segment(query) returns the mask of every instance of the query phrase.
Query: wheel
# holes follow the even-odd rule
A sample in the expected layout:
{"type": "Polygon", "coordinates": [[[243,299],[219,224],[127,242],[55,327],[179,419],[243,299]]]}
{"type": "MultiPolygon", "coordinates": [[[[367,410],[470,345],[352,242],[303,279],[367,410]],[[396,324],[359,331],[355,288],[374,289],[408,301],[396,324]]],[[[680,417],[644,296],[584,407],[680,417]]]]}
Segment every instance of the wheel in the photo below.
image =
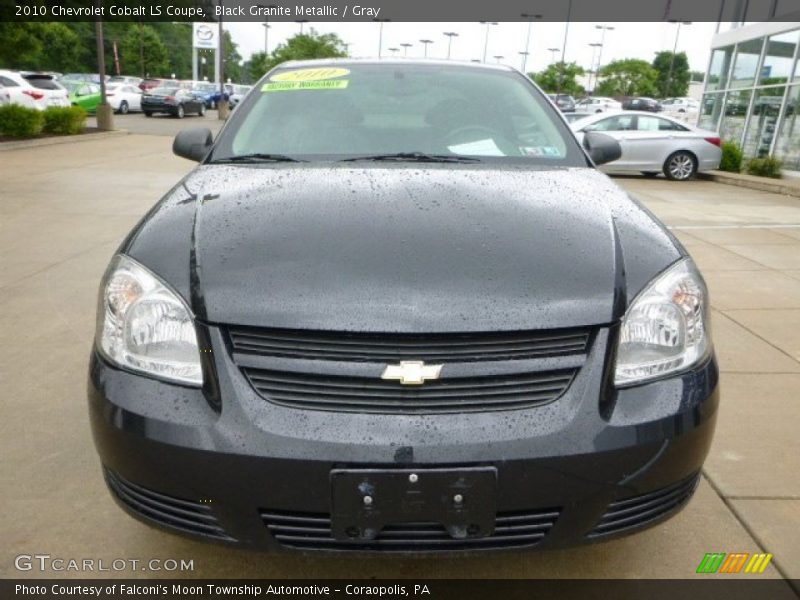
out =
{"type": "Polygon", "coordinates": [[[119,114],[127,114],[129,111],[129,106],[127,102],[123,100],[120,104],[119,108],[118,110],[119,114]]]}
{"type": "Polygon", "coordinates": [[[202,117],[206,115],[205,114],[206,110],[205,105],[201,104],[199,110],[198,114],[202,117]]]}
{"type": "Polygon", "coordinates": [[[643,175],[646,177],[651,178],[655,178],[658,174],[658,172],[648,171],[643,171],[642,174],[643,175]]]}
{"type": "Polygon", "coordinates": [[[697,163],[695,158],[691,153],[684,151],[677,151],[668,157],[664,164],[663,171],[666,177],[671,180],[683,181],[692,178],[697,170],[697,163]]]}
{"type": "Polygon", "coordinates": [[[597,114],[603,112],[601,109],[597,109],[595,112],[595,114],[597,114]]]}
{"type": "Polygon", "coordinates": [[[148,111],[144,111],[144,115],[147,117],[152,117],[153,115],[153,113],[148,111]]]}
{"type": "Polygon", "coordinates": [[[217,109],[217,103],[216,101],[212,101],[211,104],[211,108],[213,109],[217,109]]]}
{"type": "Polygon", "coordinates": [[[185,114],[185,110],[182,104],[179,104],[175,112],[175,116],[179,119],[180,119],[184,118],[185,114]]]}

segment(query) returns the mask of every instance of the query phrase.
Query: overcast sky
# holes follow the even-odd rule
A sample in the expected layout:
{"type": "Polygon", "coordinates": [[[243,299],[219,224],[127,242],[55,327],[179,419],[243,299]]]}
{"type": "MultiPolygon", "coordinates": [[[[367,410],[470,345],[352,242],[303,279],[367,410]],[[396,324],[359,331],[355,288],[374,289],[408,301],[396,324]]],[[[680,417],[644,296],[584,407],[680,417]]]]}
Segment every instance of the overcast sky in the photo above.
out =
{"type": "MultiPolygon", "coordinates": [[[[595,25],[607,25],[615,28],[606,32],[602,54],[603,65],[618,58],[640,58],[651,62],[656,52],[674,48],[677,25],[670,23],[570,23],[566,54],[566,62],[574,61],[589,69],[595,50],[588,44],[600,42],[601,32],[595,25]]],[[[460,34],[452,40],[451,58],[462,60],[483,59],[486,26],[478,23],[410,23],[390,22],[383,25],[383,55],[391,55],[389,48],[398,47],[402,56],[401,42],[414,44],[408,50],[408,57],[423,57],[423,45],[418,40],[429,39],[435,42],[428,46],[428,58],[446,58],[448,38],[442,32],[451,31],[460,34]]],[[[320,33],[336,32],[348,45],[352,57],[374,57],[378,55],[379,23],[305,23],[304,28],[312,27],[320,33]]],[[[525,49],[528,27],[527,23],[512,22],[489,26],[488,62],[498,62],[494,56],[504,56],[498,61],[520,68],[522,57],[518,54],[525,49]]],[[[565,31],[565,23],[534,23],[531,29],[530,50],[527,71],[540,71],[550,63],[552,54],[547,48],[558,48],[559,59],[565,31]]],[[[686,51],[692,70],[705,71],[712,36],[717,23],[693,23],[681,26],[677,51],[686,51]]],[[[264,28],[261,23],[229,22],[225,24],[246,60],[252,53],[264,50],[264,28]]],[[[273,22],[269,31],[269,50],[299,31],[300,25],[294,22],[273,22]]]]}

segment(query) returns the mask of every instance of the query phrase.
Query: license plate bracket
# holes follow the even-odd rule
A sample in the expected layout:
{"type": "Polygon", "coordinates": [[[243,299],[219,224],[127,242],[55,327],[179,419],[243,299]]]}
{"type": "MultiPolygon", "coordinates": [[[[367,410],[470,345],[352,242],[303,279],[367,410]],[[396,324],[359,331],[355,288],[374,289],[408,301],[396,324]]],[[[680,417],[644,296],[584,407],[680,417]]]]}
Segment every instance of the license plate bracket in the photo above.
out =
{"type": "Polygon", "coordinates": [[[456,469],[404,469],[388,470],[366,469],[336,469],[331,471],[332,506],[331,519],[332,536],[341,541],[355,541],[374,540],[385,525],[414,522],[433,522],[442,524],[454,539],[484,537],[493,534],[496,514],[497,470],[493,467],[473,467],[456,469]]]}

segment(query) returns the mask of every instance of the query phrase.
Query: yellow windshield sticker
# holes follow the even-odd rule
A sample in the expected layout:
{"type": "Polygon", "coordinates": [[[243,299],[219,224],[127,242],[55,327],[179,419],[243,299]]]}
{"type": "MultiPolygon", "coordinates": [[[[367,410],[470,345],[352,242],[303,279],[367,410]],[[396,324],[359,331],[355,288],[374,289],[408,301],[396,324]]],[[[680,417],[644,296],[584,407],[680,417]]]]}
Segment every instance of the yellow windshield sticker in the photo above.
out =
{"type": "Polygon", "coordinates": [[[263,85],[261,89],[262,92],[291,91],[296,90],[316,90],[347,89],[349,80],[327,80],[323,81],[293,82],[268,82],[263,85]]]}
{"type": "Polygon", "coordinates": [[[304,82],[335,79],[348,75],[351,70],[343,68],[334,68],[328,67],[326,68],[309,68],[279,73],[271,77],[269,81],[282,82],[304,82]]]}

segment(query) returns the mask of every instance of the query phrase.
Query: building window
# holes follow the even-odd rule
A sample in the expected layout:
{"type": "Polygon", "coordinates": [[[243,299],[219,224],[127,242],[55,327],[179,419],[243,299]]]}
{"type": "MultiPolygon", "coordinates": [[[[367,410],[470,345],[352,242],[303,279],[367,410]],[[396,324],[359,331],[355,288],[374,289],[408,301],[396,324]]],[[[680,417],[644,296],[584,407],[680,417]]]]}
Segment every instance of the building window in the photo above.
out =
{"type": "Polygon", "coordinates": [[[769,154],[770,147],[777,130],[778,118],[786,87],[771,87],[757,90],[743,147],[746,158],[763,157],[769,154]]]}
{"type": "Polygon", "coordinates": [[[800,31],[792,31],[792,32],[771,36],[768,40],[763,64],[759,76],[759,85],[765,85],[780,84],[787,83],[793,75],[792,71],[794,56],[800,35],[800,31]]]}
{"type": "Polygon", "coordinates": [[[741,90],[727,92],[724,108],[724,112],[719,126],[720,136],[726,141],[734,141],[741,144],[748,107],[751,96],[751,90],[741,90]]]}
{"type": "Polygon", "coordinates": [[[727,78],[733,53],[733,46],[717,49],[713,51],[707,79],[707,91],[723,89],[727,86],[727,78]]]}
{"type": "Polygon", "coordinates": [[[756,72],[764,40],[763,38],[746,41],[738,44],[731,79],[730,87],[734,88],[747,87],[752,87],[755,81],[756,72]]]}
{"type": "Polygon", "coordinates": [[[774,151],[774,155],[783,161],[783,168],[789,170],[800,171],[800,116],[798,112],[800,108],[800,85],[790,88],[784,113],[774,151]]]}
{"type": "Polygon", "coordinates": [[[698,126],[704,129],[712,130],[716,130],[718,125],[723,103],[724,94],[720,93],[704,94],[701,106],[698,126]]]}

